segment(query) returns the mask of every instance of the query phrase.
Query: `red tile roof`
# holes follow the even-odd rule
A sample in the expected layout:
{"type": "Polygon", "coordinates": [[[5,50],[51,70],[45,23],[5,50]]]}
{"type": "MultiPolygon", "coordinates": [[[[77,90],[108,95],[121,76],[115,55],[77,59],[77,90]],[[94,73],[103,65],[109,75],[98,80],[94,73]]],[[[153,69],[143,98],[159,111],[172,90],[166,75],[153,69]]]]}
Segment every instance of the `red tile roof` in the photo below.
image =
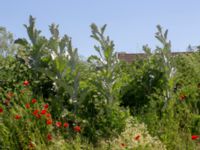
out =
{"type": "MultiPolygon", "coordinates": [[[[122,52],[118,52],[117,54],[117,58],[122,61],[124,61],[130,63],[137,59],[142,59],[146,58],[146,54],[144,53],[130,53],[122,52]]],[[[172,52],[172,55],[176,55],[189,54],[194,52],[172,52]]]]}

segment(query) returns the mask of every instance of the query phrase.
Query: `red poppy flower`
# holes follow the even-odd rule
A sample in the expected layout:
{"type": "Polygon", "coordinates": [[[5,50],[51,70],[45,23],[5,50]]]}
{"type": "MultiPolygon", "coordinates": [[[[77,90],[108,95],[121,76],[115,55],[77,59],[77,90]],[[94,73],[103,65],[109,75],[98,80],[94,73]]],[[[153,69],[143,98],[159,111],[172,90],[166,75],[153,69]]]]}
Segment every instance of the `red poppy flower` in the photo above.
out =
{"type": "Polygon", "coordinates": [[[56,126],[59,127],[61,127],[62,123],[60,122],[56,122],[56,126]]]}
{"type": "Polygon", "coordinates": [[[200,136],[196,135],[193,135],[191,136],[192,140],[196,140],[196,139],[200,138],[200,136]]]}
{"type": "Polygon", "coordinates": [[[49,114],[48,112],[46,115],[47,118],[50,118],[51,116],[50,112],[49,114]]]}
{"type": "Polygon", "coordinates": [[[47,104],[45,104],[44,107],[46,109],[48,109],[49,105],[47,104]]]}
{"type": "Polygon", "coordinates": [[[29,83],[26,79],[23,83],[24,86],[28,86],[29,84],[29,83]]]}
{"type": "Polygon", "coordinates": [[[35,117],[39,119],[41,118],[41,115],[40,114],[36,114],[35,117]]]}
{"type": "Polygon", "coordinates": [[[140,139],[140,135],[137,135],[134,139],[138,141],[140,139]]]}
{"type": "Polygon", "coordinates": [[[39,110],[34,110],[33,113],[34,116],[39,119],[42,117],[40,116],[42,115],[38,114],[39,110]]]}
{"type": "Polygon", "coordinates": [[[46,122],[47,126],[48,125],[52,124],[52,120],[50,119],[49,118],[46,122]]]}
{"type": "Polygon", "coordinates": [[[47,110],[45,109],[44,108],[41,112],[42,115],[46,114],[47,110]]]}
{"type": "Polygon", "coordinates": [[[33,104],[37,102],[37,100],[36,99],[32,99],[32,102],[33,104]]]}
{"type": "Polygon", "coordinates": [[[37,115],[39,111],[39,109],[38,111],[37,109],[33,111],[33,115],[37,115]]]}
{"type": "Polygon", "coordinates": [[[15,119],[18,120],[22,117],[19,115],[15,115],[15,119]]]}
{"type": "Polygon", "coordinates": [[[68,129],[69,125],[68,123],[64,123],[63,125],[66,129],[67,127],[68,129]]]}
{"type": "Polygon", "coordinates": [[[75,126],[74,129],[74,131],[78,132],[82,131],[81,130],[80,126],[75,126]]]}
{"type": "Polygon", "coordinates": [[[52,135],[49,133],[48,132],[47,139],[49,141],[53,140],[52,139],[52,135]]]}
{"type": "Polygon", "coordinates": [[[180,94],[179,99],[182,101],[186,99],[186,95],[182,94],[180,94]]]}
{"type": "Polygon", "coordinates": [[[25,105],[28,110],[30,108],[30,104],[28,103],[25,105]]]}
{"type": "Polygon", "coordinates": [[[0,107],[0,113],[4,112],[3,111],[2,107],[1,109],[0,107]]]}

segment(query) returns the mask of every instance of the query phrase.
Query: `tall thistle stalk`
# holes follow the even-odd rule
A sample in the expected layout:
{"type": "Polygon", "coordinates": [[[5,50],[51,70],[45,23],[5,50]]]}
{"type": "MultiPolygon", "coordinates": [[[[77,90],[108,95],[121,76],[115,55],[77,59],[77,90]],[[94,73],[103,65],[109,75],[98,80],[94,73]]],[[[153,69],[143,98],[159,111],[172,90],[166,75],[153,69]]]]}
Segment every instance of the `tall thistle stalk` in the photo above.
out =
{"type": "Polygon", "coordinates": [[[171,44],[170,40],[167,39],[168,34],[168,30],[166,30],[163,32],[162,28],[159,24],[157,27],[157,29],[158,31],[155,36],[162,45],[162,47],[157,46],[155,50],[155,57],[160,65],[160,70],[165,73],[166,85],[166,89],[163,91],[164,93],[165,100],[163,108],[164,110],[167,106],[168,102],[171,97],[171,93],[173,92],[174,84],[175,67],[173,65],[173,57],[171,51],[171,44]]]}
{"type": "Polygon", "coordinates": [[[95,68],[97,75],[96,77],[99,78],[93,83],[97,85],[100,84],[99,86],[103,88],[105,92],[103,93],[106,99],[108,104],[109,104],[113,103],[114,99],[113,94],[113,86],[115,82],[117,76],[115,70],[114,72],[117,62],[116,54],[114,51],[114,44],[112,40],[110,40],[110,38],[103,33],[105,33],[106,25],[102,26],[104,27],[98,28],[95,24],[91,24],[91,27],[92,33],[91,37],[97,41],[99,45],[97,46],[96,44],[94,47],[99,56],[94,55],[90,56],[88,60],[95,68]]]}

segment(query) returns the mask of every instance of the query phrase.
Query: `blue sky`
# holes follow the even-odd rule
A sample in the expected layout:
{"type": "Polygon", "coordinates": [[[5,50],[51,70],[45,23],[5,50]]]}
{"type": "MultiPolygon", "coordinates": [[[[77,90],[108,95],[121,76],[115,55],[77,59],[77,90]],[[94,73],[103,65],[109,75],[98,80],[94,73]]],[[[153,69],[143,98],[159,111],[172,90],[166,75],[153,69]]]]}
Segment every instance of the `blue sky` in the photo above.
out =
{"type": "Polygon", "coordinates": [[[73,41],[73,45],[79,49],[79,53],[84,56],[88,56],[95,53],[93,46],[95,44],[94,40],[90,38],[91,31],[89,26],[93,22],[100,26],[107,23],[107,32],[106,32],[115,43],[116,47],[116,51],[124,51],[133,53],[138,52],[142,52],[142,46],[147,44],[152,48],[159,44],[157,40],[154,37],[156,30],[156,25],[159,24],[165,28],[169,29],[169,38],[172,42],[172,51],[182,51],[186,49],[189,44],[194,45],[200,45],[200,0],[122,0],[47,0],[19,0],[14,2],[13,0],[1,0],[0,11],[0,25],[5,27],[14,34],[15,38],[22,37],[27,37],[23,24],[27,24],[29,15],[36,17],[37,27],[42,30],[42,34],[49,36],[48,25],[54,22],[54,23],[59,24],[61,35],[66,34],[72,37],[73,41]]]}

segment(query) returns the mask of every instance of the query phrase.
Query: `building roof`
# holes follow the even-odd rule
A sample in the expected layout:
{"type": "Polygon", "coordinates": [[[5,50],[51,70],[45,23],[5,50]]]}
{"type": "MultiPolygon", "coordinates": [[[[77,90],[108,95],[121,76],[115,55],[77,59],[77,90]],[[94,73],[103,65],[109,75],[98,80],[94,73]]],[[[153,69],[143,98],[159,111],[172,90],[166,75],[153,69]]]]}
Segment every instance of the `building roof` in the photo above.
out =
{"type": "MultiPolygon", "coordinates": [[[[122,52],[118,52],[117,54],[117,58],[122,61],[124,61],[130,63],[134,61],[135,60],[139,59],[143,59],[147,57],[148,56],[144,53],[130,53],[122,52]]],[[[192,52],[188,52],[190,51],[186,52],[173,52],[170,54],[174,55],[178,55],[187,54],[194,53],[192,52]]]]}

